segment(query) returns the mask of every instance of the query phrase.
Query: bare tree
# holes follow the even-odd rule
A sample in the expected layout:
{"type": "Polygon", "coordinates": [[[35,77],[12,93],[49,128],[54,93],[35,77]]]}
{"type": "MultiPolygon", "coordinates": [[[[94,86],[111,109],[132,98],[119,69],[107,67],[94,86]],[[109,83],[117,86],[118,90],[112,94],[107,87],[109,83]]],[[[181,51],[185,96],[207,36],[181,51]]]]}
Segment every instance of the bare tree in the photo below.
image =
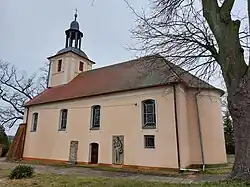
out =
{"type": "MultiPolygon", "coordinates": [[[[131,32],[133,37],[139,43],[131,49],[148,54],[157,53],[162,55],[172,62],[184,67],[190,71],[195,71],[200,77],[208,80],[217,74],[221,74],[225,82],[228,93],[227,100],[230,114],[233,119],[236,145],[235,162],[231,176],[234,179],[250,180],[250,89],[250,69],[247,60],[249,50],[248,41],[249,37],[247,16],[235,19],[232,10],[235,1],[243,1],[241,0],[150,0],[150,11],[143,11],[139,13],[134,10],[126,0],[127,4],[135,14],[137,18],[137,25],[131,32]]],[[[248,6],[248,14],[250,14],[250,9],[248,6]]]]}
{"type": "Polygon", "coordinates": [[[39,71],[40,72],[29,76],[23,71],[18,70],[16,67],[8,63],[0,61],[0,104],[1,102],[0,109],[0,125],[6,127],[10,128],[21,120],[23,119],[24,112],[24,108],[23,106],[26,101],[33,98],[42,91],[46,88],[48,63],[45,64],[39,71]]]}

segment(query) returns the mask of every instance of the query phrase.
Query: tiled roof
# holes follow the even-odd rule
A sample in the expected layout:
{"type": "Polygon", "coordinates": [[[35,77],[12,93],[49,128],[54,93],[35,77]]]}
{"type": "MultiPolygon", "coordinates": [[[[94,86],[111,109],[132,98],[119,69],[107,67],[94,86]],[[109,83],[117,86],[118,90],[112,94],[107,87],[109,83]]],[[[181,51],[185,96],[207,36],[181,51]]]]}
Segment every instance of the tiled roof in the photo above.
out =
{"type": "Polygon", "coordinates": [[[84,72],[80,74],[67,84],[46,89],[46,90],[25,104],[27,106],[46,103],[70,99],[79,98],[111,93],[138,89],[178,83],[182,83],[191,88],[213,89],[223,93],[223,91],[214,87],[179,67],[169,62],[159,55],[152,56],[148,56],[125,62],[113,65],[84,72]]]}

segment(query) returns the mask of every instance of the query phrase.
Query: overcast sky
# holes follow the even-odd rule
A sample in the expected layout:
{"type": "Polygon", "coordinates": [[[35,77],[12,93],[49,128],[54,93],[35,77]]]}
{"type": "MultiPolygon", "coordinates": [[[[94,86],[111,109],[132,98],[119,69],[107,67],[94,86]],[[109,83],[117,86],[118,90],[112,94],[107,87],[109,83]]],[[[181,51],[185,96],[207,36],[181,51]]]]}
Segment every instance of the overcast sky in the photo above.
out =
{"type": "MultiPolygon", "coordinates": [[[[80,30],[84,33],[83,44],[83,50],[89,57],[97,63],[96,67],[127,60],[134,56],[123,47],[131,43],[129,36],[129,29],[133,27],[133,16],[123,0],[110,0],[106,1],[100,0],[95,0],[93,7],[92,0],[39,0],[41,1],[27,0],[17,1],[1,0],[0,9],[0,23],[1,27],[0,40],[0,58],[28,71],[33,72],[45,62],[47,57],[54,54],[62,48],[64,48],[65,42],[65,35],[64,31],[69,28],[69,24],[73,20],[74,10],[76,7],[78,10],[78,20],[80,24],[80,30]]],[[[147,4],[147,0],[141,0],[133,3],[136,8],[147,4]]]]}
{"type": "MultiPolygon", "coordinates": [[[[82,47],[83,51],[87,54],[90,59],[97,63],[94,68],[119,62],[128,60],[134,57],[133,53],[127,50],[124,46],[132,43],[130,38],[129,31],[134,25],[134,16],[125,4],[123,0],[96,0],[92,6],[92,0],[24,0],[20,1],[0,0],[0,59],[9,62],[30,73],[34,72],[46,62],[47,57],[52,55],[64,47],[65,43],[65,35],[64,31],[69,28],[69,24],[73,20],[74,10],[76,7],[78,10],[78,20],[80,24],[80,28],[84,35],[82,47]]],[[[246,0],[236,0],[235,13],[244,14],[246,7],[246,0]]],[[[141,7],[147,8],[148,0],[129,0],[135,9],[140,10],[141,7]]]]}

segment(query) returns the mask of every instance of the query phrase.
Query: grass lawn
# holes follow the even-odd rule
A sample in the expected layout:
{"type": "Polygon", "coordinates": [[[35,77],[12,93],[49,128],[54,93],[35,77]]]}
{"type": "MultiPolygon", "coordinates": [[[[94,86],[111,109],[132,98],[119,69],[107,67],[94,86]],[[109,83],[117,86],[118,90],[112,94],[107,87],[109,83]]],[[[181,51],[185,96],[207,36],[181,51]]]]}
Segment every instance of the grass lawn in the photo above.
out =
{"type": "Polygon", "coordinates": [[[238,182],[209,183],[205,184],[206,183],[200,184],[169,184],[161,182],[148,182],[136,181],[125,179],[100,178],[81,177],[70,175],[66,175],[44,174],[35,174],[33,178],[28,179],[14,180],[8,180],[7,178],[9,170],[0,170],[0,187],[241,187],[250,185],[250,182],[249,184],[238,182]]]}
{"type": "MultiPolygon", "coordinates": [[[[8,170],[0,169],[0,187],[60,187],[239,187],[250,186],[250,183],[236,182],[207,183],[193,184],[172,184],[160,182],[132,181],[134,180],[125,179],[99,178],[82,177],[71,175],[42,174],[35,174],[33,178],[29,179],[15,180],[8,180],[7,177],[10,171],[8,170]]],[[[225,166],[221,167],[207,168],[205,174],[222,174],[231,172],[234,157],[229,155],[228,160],[229,163],[225,166]]],[[[100,170],[115,171],[124,171],[124,169],[118,168],[97,167],[96,169],[100,170]]],[[[156,171],[157,174],[172,174],[175,176],[179,174],[166,171],[156,171]]],[[[139,171],[143,173],[148,173],[152,174],[152,171],[143,171],[145,172],[139,171]]],[[[90,166],[84,166],[87,167],[92,167],[90,166]]],[[[65,167],[64,165],[61,167],[65,167]]]]}
{"type": "Polygon", "coordinates": [[[87,178],[83,177],[69,176],[45,174],[38,174],[33,177],[34,178],[29,179],[15,180],[11,181],[9,180],[1,182],[0,181],[0,186],[7,187],[63,187],[240,187],[247,186],[250,184],[233,182],[228,183],[224,182],[225,183],[195,184],[170,184],[159,182],[144,182],[136,181],[121,179],[99,178],[87,178]]]}
{"type": "Polygon", "coordinates": [[[233,167],[234,159],[234,155],[227,155],[227,158],[228,164],[224,166],[218,167],[216,167],[206,168],[205,174],[226,174],[231,172],[233,167]]]}

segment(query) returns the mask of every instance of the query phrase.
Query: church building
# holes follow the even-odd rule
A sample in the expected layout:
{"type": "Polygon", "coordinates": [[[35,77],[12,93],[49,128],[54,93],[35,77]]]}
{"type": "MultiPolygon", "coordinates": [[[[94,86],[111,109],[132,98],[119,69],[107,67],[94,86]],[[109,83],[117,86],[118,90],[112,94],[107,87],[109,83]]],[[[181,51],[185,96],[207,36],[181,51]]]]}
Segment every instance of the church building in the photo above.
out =
{"type": "Polygon", "coordinates": [[[69,29],[65,31],[66,38],[65,47],[49,58],[50,64],[48,80],[48,88],[31,100],[25,103],[25,114],[22,126],[24,127],[22,159],[29,161],[35,161],[51,163],[89,164],[121,167],[144,168],[169,168],[179,170],[197,165],[204,166],[212,164],[227,163],[225,147],[220,98],[223,94],[222,90],[218,89],[170,62],[162,56],[158,55],[147,56],[99,68],[92,68],[96,63],[88,57],[81,47],[83,35],[81,31],[75,14],[75,18],[71,23],[69,29]]]}

